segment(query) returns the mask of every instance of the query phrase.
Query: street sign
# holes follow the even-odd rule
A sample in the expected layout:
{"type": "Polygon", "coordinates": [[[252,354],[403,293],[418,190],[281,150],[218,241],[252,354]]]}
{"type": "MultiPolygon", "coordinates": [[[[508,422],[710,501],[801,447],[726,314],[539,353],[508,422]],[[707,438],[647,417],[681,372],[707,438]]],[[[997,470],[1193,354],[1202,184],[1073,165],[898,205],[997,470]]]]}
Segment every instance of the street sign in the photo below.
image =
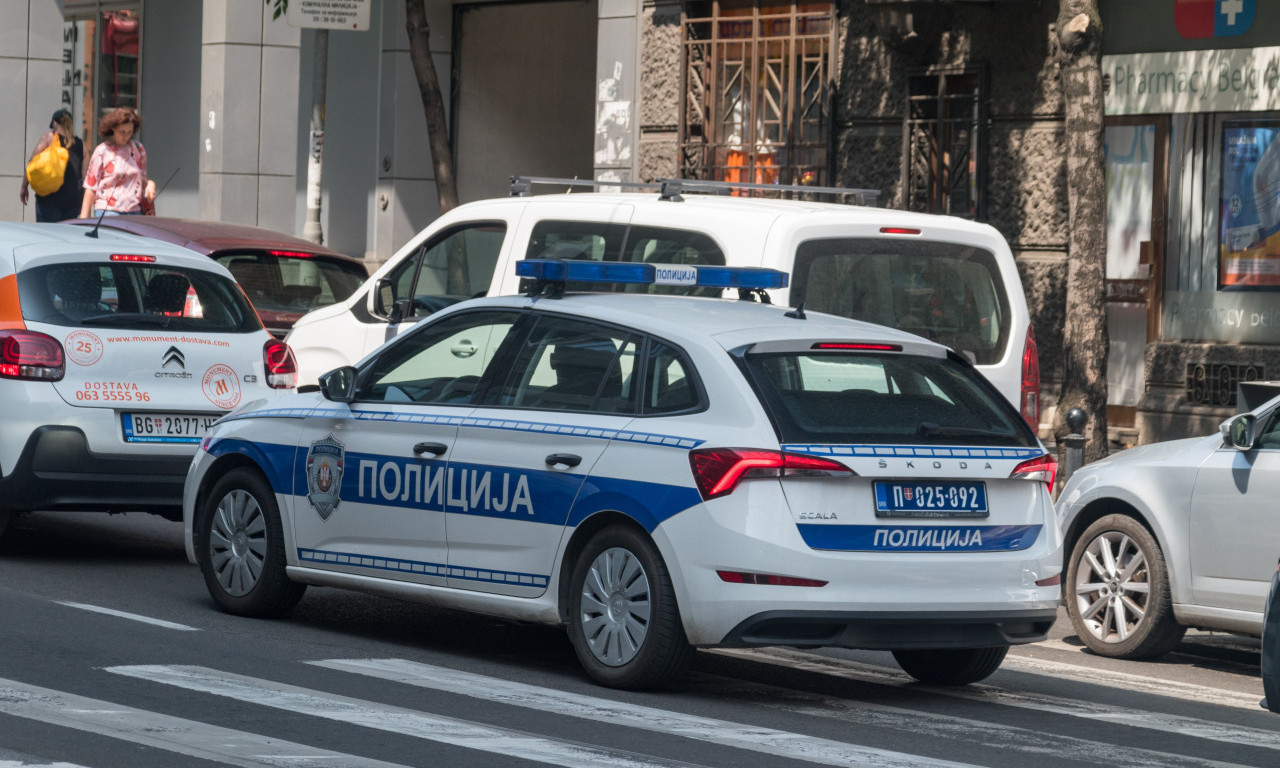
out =
{"type": "Polygon", "coordinates": [[[367,30],[369,26],[370,8],[371,0],[291,0],[288,4],[286,15],[287,22],[293,27],[340,30],[367,30]]]}

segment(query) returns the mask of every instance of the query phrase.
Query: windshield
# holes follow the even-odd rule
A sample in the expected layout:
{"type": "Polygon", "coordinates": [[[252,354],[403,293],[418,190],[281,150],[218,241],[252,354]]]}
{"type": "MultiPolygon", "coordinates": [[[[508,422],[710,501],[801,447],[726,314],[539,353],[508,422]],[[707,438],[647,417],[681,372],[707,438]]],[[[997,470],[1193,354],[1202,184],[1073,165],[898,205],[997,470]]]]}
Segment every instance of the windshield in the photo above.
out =
{"type": "Polygon", "coordinates": [[[767,409],[783,443],[897,443],[955,445],[1035,446],[1037,440],[1021,418],[980,374],[961,360],[888,353],[805,352],[746,354],[743,364],[752,384],[767,409]]]}
{"type": "Polygon", "coordinates": [[[803,302],[806,308],[896,328],[927,338],[967,355],[976,364],[994,364],[1003,358],[1009,337],[1009,304],[994,255],[988,250],[955,243],[843,238],[806,241],[797,249],[790,299],[795,306],[803,302]]]}
{"type": "Polygon", "coordinates": [[[147,263],[105,262],[45,266],[20,272],[18,280],[23,317],[28,321],[63,326],[86,327],[98,326],[125,329],[165,329],[171,331],[191,331],[243,333],[261,330],[261,321],[232,281],[218,274],[195,269],[177,268],[147,263]]]}

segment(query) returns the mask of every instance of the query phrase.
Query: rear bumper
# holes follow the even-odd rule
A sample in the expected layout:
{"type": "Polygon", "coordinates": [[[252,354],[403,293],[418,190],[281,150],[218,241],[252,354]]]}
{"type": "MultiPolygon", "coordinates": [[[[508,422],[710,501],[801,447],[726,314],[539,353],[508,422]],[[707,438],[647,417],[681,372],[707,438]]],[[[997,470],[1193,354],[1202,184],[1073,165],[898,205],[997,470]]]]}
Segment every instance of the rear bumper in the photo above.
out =
{"type": "Polygon", "coordinates": [[[21,452],[13,471],[0,479],[0,506],[15,511],[53,510],[74,510],[115,512],[138,511],[157,513],[173,519],[180,519],[183,484],[191,456],[125,456],[93,453],[90,449],[84,432],[78,428],[65,426],[43,426],[33,431],[21,452]]]}
{"type": "Polygon", "coordinates": [[[798,611],[781,610],[759,613],[738,624],[719,645],[728,647],[779,646],[813,646],[884,650],[915,649],[953,649],[1003,646],[1036,642],[1044,639],[1057,617],[1056,609],[990,612],[939,612],[906,614],[890,612],[798,611]]]}

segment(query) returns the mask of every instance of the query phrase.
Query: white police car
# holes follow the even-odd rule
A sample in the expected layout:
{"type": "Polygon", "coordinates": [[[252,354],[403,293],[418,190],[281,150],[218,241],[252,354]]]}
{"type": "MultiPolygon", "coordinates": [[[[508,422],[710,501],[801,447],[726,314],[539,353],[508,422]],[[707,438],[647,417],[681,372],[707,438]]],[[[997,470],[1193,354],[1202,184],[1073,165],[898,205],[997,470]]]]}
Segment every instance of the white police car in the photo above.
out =
{"type": "Polygon", "coordinates": [[[226,268],[183,248],[108,230],[49,224],[0,224],[0,453],[0,534],[15,514],[35,510],[146,511],[180,520],[183,478],[204,432],[217,418],[244,403],[293,386],[297,368],[286,344],[271,337],[226,268]]]}
{"type": "Polygon", "coordinates": [[[649,688],[673,677],[698,647],[779,645],[890,649],[905,670],[923,681],[963,685],[993,673],[1012,644],[1041,640],[1056,617],[1062,554],[1049,491],[1056,465],[1019,414],[965,358],[920,337],[862,322],[748,301],[616,293],[562,295],[564,281],[655,282],[737,287],[744,293],[786,286],[786,274],[765,269],[524,260],[516,267],[535,282],[534,295],[482,298],[451,305],[360,361],[324,375],[319,387],[228,415],[213,427],[192,464],[183,501],[187,551],[222,610],[266,617],[289,611],[308,584],[343,587],[533,622],[565,625],[587,673],[605,686],[649,688]]]}

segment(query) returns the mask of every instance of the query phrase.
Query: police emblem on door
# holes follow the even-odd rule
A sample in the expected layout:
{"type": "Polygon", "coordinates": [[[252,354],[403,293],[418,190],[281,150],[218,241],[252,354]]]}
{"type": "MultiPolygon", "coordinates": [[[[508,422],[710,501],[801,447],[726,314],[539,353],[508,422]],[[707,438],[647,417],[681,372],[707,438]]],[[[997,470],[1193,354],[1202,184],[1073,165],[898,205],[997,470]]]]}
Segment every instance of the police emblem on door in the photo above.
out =
{"type": "Polygon", "coordinates": [[[340,492],[343,473],[345,448],[342,443],[338,441],[330,434],[326,437],[311,444],[306,458],[306,471],[309,502],[323,520],[327,519],[340,503],[340,492]]]}

